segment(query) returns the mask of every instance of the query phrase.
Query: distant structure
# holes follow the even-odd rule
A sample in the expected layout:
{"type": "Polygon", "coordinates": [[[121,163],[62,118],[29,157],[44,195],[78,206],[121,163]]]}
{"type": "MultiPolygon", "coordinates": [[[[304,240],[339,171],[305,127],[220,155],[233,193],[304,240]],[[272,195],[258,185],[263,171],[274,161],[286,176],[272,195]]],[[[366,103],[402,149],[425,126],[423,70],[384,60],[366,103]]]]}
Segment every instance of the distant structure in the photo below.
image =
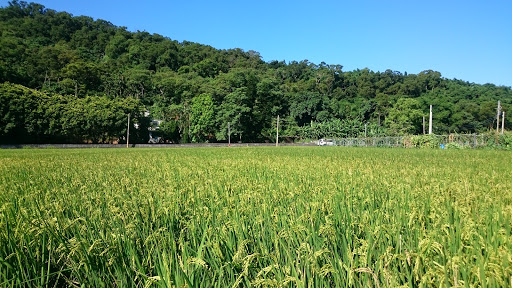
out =
{"type": "Polygon", "coordinates": [[[428,133],[429,135],[432,134],[432,113],[433,115],[432,110],[432,105],[430,105],[430,109],[429,122],[429,133],[428,133]]]}

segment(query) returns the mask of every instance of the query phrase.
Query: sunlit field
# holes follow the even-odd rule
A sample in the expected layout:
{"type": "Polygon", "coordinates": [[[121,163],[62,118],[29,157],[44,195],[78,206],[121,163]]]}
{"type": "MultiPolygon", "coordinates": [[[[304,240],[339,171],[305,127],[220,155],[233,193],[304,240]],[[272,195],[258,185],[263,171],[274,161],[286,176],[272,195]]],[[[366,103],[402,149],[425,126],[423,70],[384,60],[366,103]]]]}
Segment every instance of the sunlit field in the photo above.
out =
{"type": "Polygon", "coordinates": [[[324,147],[260,147],[256,148],[110,149],[78,149],[0,150],[0,287],[340,287],[512,287],[512,153],[504,151],[462,150],[436,150],[324,147]]]}

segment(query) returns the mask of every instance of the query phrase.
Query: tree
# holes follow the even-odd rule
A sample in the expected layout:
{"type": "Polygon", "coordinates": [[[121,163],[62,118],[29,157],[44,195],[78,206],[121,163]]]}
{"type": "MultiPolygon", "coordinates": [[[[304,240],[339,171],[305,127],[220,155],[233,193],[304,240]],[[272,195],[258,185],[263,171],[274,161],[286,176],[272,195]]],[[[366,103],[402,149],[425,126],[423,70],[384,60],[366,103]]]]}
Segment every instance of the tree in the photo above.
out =
{"type": "Polygon", "coordinates": [[[215,122],[214,113],[214,104],[211,95],[203,93],[197,96],[192,99],[191,107],[190,120],[191,129],[190,133],[194,136],[192,137],[193,142],[201,142],[213,138],[214,126],[215,122]]]}
{"type": "Polygon", "coordinates": [[[123,73],[123,77],[125,81],[127,89],[127,94],[135,98],[139,99],[139,98],[144,100],[147,89],[150,87],[151,79],[151,71],[145,69],[133,68],[127,70],[123,73]]]}
{"type": "Polygon", "coordinates": [[[316,120],[316,115],[321,109],[321,97],[319,93],[315,92],[306,92],[304,93],[299,93],[293,94],[290,98],[290,115],[295,118],[299,126],[309,123],[314,120],[316,120]]]}
{"type": "Polygon", "coordinates": [[[79,61],[68,64],[62,70],[62,76],[66,78],[64,78],[61,84],[64,88],[65,94],[71,94],[70,92],[74,92],[75,97],[84,96],[96,90],[97,89],[101,89],[100,75],[101,73],[98,67],[95,63],[79,61]]]}
{"type": "Polygon", "coordinates": [[[229,122],[231,135],[237,135],[242,142],[242,135],[247,133],[248,116],[251,110],[246,103],[248,98],[245,88],[239,88],[227,95],[222,103],[218,108],[217,113],[217,132],[215,136],[217,140],[227,140],[228,132],[227,126],[229,122]]]}
{"type": "Polygon", "coordinates": [[[48,96],[35,90],[27,88],[23,86],[9,83],[0,84],[0,142],[16,143],[39,142],[44,135],[46,130],[47,122],[43,115],[48,96]]]}
{"type": "Polygon", "coordinates": [[[393,133],[398,135],[409,134],[418,134],[421,130],[422,117],[424,114],[420,108],[420,103],[418,100],[411,98],[400,98],[396,103],[390,110],[388,116],[385,121],[385,123],[393,133]]]}

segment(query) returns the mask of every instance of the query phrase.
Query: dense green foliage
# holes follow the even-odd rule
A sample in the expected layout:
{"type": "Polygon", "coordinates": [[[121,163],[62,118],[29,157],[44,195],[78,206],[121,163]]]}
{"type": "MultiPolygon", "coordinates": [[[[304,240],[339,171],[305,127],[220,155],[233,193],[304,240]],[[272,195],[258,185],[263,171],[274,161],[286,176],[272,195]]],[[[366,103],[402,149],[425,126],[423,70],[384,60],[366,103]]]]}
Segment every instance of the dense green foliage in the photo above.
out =
{"type": "MultiPolygon", "coordinates": [[[[130,114],[134,116],[132,123],[147,127],[149,123],[143,118],[144,107],[139,101],[132,98],[112,98],[96,96],[88,96],[81,98],[44,93],[18,85],[5,83],[0,85],[0,142],[10,142],[13,138],[20,142],[34,142],[38,143],[59,142],[77,142],[92,141],[93,143],[106,142],[121,138],[125,135],[127,126],[127,115],[130,114]]],[[[132,138],[142,140],[147,139],[147,134],[139,135],[132,133],[132,138]]],[[[142,131],[136,129],[131,131],[142,131]]]]}
{"type": "MultiPolygon", "coordinates": [[[[54,95],[71,95],[76,98],[95,97],[139,99],[152,118],[164,120],[161,131],[165,138],[174,142],[205,141],[225,141],[227,137],[227,124],[231,125],[232,137],[247,142],[273,139],[275,118],[279,115],[283,122],[281,135],[290,139],[344,135],[353,137],[362,135],[364,124],[369,123],[372,135],[417,134],[422,133],[422,117],[428,114],[428,105],[434,105],[434,132],[439,134],[451,132],[464,133],[488,131],[496,122],[496,102],[502,100],[504,111],[512,111],[512,91],[510,87],[498,87],[492,84],[481,85],[443,78],[439,72],[427,70],[415,75],[390,70],[376,72],[366,69],[344,72],[341,65],[315,64],[306,60],[289,62],[279,61],[264,62],[257,52],[238,49],[222,50],[192,42],[177,42],[163,36],[146,32],[130,32],[105,21],[83,16],[75,17],[65,12],[57,12],[38,4],[12,0],[9,6],[0,9],[0,83],[9,82],[54,95]]],[[[27,134],[27,138],[15,138],[2,134],[4,138],[13,142],[40,141],[37,134],[27,134]]],[[[76,139],[47,138],[51,141],[75,141],[76,139]]],[[[35,111],[26,111],[28,117],[37,117],[35,111]]],[[[509,116],[506,126],[510,126],[509,116]]]]}
{"type": "Polygon", "coordinates": [[[511,154],[505,151],[341,148],[337,147],[283,147],[279,148],[208,148],[180,149],[0,150],[0,287],[356,287],[508,287],[512,278],[512,176],[511,154]]]}

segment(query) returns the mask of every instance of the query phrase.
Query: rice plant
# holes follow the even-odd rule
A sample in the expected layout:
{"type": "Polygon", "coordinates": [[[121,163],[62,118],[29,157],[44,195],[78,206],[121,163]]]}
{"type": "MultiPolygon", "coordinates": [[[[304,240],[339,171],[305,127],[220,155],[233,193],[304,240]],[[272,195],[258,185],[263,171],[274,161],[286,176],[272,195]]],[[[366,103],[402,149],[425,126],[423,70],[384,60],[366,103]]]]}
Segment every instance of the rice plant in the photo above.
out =
{"type": "Polygon", "coordinates": [[[0,287],[477,287],[512,287],[512,236],[511,232],[512,204],[512,153],[504,151],[468,151],[324,147],[258,147],[244,148],[33,150],[0,150],[0,287]]]}

